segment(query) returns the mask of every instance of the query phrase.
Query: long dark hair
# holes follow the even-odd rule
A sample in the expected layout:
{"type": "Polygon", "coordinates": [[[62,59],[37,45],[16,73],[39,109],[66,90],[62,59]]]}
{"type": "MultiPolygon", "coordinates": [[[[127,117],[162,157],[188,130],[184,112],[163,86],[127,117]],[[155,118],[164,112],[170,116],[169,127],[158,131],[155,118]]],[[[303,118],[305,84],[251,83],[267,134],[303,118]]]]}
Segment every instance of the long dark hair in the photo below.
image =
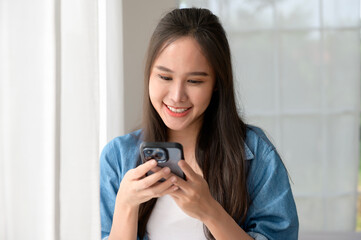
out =
{"type": "MultiPolygon", "coordinates": [[[[229,46],[225,32],[217,16],[207,9],[189,8],[187,9],[175,9],[164,16],[157,26],[151,38],[149,46],[145,69],[144,96],[143,136],[145,141],[168,141],[167,128],[151,103],[149,96],[149,80],[154,61],[165,47],[181,37],[187,36],[192,37],[197,41],[215,73],[216,85],[210,103],[204,114],[203,124],[197,138],[196,153],[196,160],[203,173],[204,178],[208,184],[212,195],[237,223],[244,223],[249,204],[249,198],[246,181],[247,170],[245,158],[244,143],[246,135],[246,126],[238,115],[235,100],[231,59],[229,46]]],[[[157,199],[153,199],[140,205],[138,227],[138,233],[142,238],[146,231],[146,225],[157,199]]],[[[209,240],[214,238],[208,229],[204,227],[206,236],[209,240]]]]}

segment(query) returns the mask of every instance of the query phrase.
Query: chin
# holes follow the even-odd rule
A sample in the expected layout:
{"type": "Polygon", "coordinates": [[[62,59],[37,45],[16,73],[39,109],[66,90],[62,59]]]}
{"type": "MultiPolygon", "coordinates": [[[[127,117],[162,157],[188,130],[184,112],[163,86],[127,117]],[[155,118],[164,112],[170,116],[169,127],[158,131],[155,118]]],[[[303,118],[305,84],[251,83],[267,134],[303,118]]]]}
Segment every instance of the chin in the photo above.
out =
{"type": "Polygon", "coordinates": [[[168,129],[172,130],[173,131],[180,131],[184,129],[185,128],[177,126],[171,125],[166,125],[168,129]]]}
{"type": "Polygon", "coordinates": [[[165,125],[166,125],[168,129],[175,131],[180,131],[185,129],[186,127],[186,126],[178,124],[173,124],[175,123],[169,124],[170,123],[165,123],[165,125]]]}

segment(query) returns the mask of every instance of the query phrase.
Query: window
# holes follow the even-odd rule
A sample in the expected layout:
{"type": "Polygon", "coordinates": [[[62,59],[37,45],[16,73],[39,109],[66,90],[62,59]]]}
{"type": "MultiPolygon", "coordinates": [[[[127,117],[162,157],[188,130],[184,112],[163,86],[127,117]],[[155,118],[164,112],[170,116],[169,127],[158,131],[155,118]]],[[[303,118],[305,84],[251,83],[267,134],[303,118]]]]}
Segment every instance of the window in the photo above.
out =
{"type": "Polygon", "coordinates": [[[219,16],[227,32],[233,56],[234,71],[238,86],[238,100],[247,122],[261,127],[270,135],[284,160],[294,184],[292,185],[300,219],[301,232],[325,232],[329,231],[354,232],[356,225],[356,213],[357,185],[359,150],[360,96],[360,0],[311,0],[274,1],[256,0],[200,1],[184,0],[179,2],[181,7],[207,7],[219,16]]]}

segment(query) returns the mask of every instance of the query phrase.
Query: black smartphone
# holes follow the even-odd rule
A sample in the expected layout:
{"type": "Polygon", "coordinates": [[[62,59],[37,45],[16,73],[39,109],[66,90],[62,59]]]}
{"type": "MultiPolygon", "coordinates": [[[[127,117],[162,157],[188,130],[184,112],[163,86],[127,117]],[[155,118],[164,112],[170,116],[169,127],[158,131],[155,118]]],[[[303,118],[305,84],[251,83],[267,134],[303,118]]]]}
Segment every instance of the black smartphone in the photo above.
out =
{"type": "MultiPolygon", "coordinates": [[[[157,161],[157,166],[161,167],[161,168],[165,167],[169,167],[172,173],[184,179],[185,179],[185,175],[178,165],[178,162],[183,159],[184,159],[183,148],[180,143],[172,142],[143,142],[140,147],[140,153],[143,164],[144,163],[149,160],[153,159],[157,161]]],[[[149,171],[147,175],[154,173],[149,171]]],[[[164,179],[161,180],[164,181],[164,179]]]]}

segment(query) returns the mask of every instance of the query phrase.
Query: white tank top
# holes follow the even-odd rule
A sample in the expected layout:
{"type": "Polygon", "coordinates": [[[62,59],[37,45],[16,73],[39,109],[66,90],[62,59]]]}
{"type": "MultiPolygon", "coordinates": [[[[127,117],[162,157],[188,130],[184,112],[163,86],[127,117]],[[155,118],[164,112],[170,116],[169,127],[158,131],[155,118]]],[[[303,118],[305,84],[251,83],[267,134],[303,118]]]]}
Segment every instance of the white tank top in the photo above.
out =
{"type": "Polygon", "coordinates": [[[168,239],[177,240],[182,240],[186,239],[193,240],[206,240],[203,230],[203,223],[197,219],[191,217],[186,214],[180,209],[171,196],[167,195],[159,198],[158,199],[149,219],[147,225],[147,231],[149,240],[170,240],[168,239]]]}

